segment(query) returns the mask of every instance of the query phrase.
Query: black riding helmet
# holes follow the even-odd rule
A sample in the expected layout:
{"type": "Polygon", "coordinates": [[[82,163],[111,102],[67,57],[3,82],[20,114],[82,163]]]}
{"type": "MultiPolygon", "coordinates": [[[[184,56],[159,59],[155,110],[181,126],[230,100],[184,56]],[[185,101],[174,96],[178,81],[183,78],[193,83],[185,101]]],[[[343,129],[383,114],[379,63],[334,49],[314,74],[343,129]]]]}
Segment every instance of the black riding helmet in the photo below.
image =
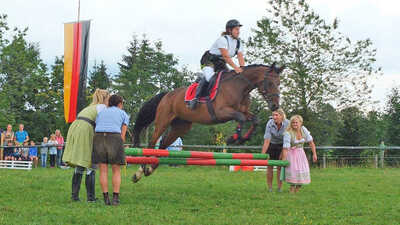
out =
{"type": "Polygon", "coordinates": [[[232,29],[239,26],[240,28],[242,25],[238,20],[234,19],[230,20],[226,23],[226,30],[232,29]]]}

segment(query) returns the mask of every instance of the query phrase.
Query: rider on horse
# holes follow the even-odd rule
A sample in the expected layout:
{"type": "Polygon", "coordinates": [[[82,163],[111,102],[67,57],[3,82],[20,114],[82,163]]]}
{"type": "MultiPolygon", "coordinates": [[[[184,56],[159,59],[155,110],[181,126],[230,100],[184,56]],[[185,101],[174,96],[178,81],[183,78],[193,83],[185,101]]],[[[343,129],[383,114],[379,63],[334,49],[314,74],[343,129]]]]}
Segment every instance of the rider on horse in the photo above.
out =
{"type": "Polygon", "coordinates": [[[226,31],[222,33],[221,37],[217,39],[210,49],[204,53],[201,59],[201,64],[203,75],[204,75],[199,82],[196,92],[195,98],[189,103],[189,109],[195,109],[203,89],[207,88],[209,80],[211,80],[215,73],[224,70],[228,70],[226,63],[227,63],[233,68],[236,73],[240,73],[244,71],[240,68],[244,66],[244,61],[243,52],[239,37],[241,24],[238,20],[233,19],[228,21],[226,25],[226,31]],[[234,63],[232,59],[236,54],[239,62],[239,67],[234,63]]]}

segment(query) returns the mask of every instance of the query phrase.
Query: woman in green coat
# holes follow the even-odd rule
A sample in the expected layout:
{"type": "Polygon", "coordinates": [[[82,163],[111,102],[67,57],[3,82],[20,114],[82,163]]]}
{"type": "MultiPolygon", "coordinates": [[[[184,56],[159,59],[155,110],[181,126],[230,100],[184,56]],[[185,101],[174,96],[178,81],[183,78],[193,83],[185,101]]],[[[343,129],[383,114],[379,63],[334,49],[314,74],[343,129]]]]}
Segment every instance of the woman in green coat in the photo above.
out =
{"type": "Polygon", "coordinates": [[[63,157],[63,161],[67,163],[70,166],[75,168],[72,180],[72,195],[71,197],[73,201],[79,201],[79,192],[83,173],[86,171],[86,180],[85,180],[87,195],[87,202],[96,202],[95,193],[95,165],[92,165],[92,155],[94,131],[96,117],[99,112],[106,108],[109,96],[109,92],[107,90],[97,89],[93,95],[93,99],[91,105],[83,109],[78,115],[75,121],[71,125],[68,131],[66,145],[63,157]]]}

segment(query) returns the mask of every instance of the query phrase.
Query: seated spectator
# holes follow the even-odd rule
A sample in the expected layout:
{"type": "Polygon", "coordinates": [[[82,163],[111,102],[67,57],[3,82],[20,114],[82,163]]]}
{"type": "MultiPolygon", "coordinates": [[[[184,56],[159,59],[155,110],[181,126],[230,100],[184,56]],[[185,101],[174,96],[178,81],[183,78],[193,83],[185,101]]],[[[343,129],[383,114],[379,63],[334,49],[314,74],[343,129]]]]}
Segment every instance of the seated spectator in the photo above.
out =
{"type": "Polygon", "coordinates": [[[5,151],[5,160],[13,160],[14,152],[13,142],[8,142],[7,146],[4,151],[5,151]]]}
{"type": "Polygon", "coordinates": [[[24,142],[23,146],[25,147],[21,148],[21,160],[24,161],[29,161],[29,144],[26,140],[26,142],[24,142]]]}
{"type": "Polygon", "coordinates": [[[58,141],[57,143],[55,134],[51,134],[50,139],[48,142],[49,147],[50,159],[50,167],[53,168],[55,167],[56,157],[57,153],[57,149],[58,141]]]}
{"type": "Polygon", "coordinates": [[[38,156],[37,158],[38,149],[35,145],[35,143],[32,139],[30,142],[29,153],[29,160],[33,162],[34,163],[34,167],[37,168],[38,162],[38,156]]]}
{"type": "Polygon", "coordinates": [[[24,130],[24,126],[25,125],[21,124],[19,126],[19,131],[15,132],[15,141],[19,143],[19,144],[23,144],[25,141],[29,141],[29,137],[28,132],[24,130]]]}
{"type": "MultiPolygon", "coordinates": [[[[15,147],[13,153],[12,160],[15,161],[21,161],[22,153],[21,148],[17,147],[15,147]]],[[[16,145],[16,146],[20,146],[17,142],[16,145]]]]}
{"type": "Polygon", "coordinates": [[[49,149],[48,144],[48,138],[46,137],[44,137],[41,146],[40,150],[41,165],[44,168],[46,168],[47,159],[48,149],[49,149]]]}

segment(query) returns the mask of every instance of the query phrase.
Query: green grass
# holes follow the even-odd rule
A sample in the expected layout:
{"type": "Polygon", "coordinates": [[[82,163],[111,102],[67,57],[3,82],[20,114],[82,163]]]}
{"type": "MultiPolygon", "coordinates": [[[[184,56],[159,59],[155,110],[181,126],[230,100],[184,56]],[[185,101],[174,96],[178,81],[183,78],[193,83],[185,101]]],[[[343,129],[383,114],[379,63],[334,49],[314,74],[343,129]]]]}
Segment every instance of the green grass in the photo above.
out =
{"type": "Polygon", "coordinates": [[[311,173],[313,182],[296,195],[289,194],[287,185],[285,184],[283,193],[267,193],[265,181],[265,172],[228,172],[227,167],[181,167],[177,168],[161,167],[150,177],[143,178],[140,183],[134,184],[130,181],[131,174],[136,170],[136,165],[128,168],[126,177],[122,172],[121,205],[117,207],[103,205],[98,179],[96,185],[97,196],[101,201],[90,204],[86,203],[86,193],[83,179],[81,191],[81,202],[70,202],[70,186],[72,170],[50,169],[33,169],[32,171],[0,170],[0,224],[400,224],[400,169],[366,169],[356,168],[334,169],[313,169],[311,173]]]}

